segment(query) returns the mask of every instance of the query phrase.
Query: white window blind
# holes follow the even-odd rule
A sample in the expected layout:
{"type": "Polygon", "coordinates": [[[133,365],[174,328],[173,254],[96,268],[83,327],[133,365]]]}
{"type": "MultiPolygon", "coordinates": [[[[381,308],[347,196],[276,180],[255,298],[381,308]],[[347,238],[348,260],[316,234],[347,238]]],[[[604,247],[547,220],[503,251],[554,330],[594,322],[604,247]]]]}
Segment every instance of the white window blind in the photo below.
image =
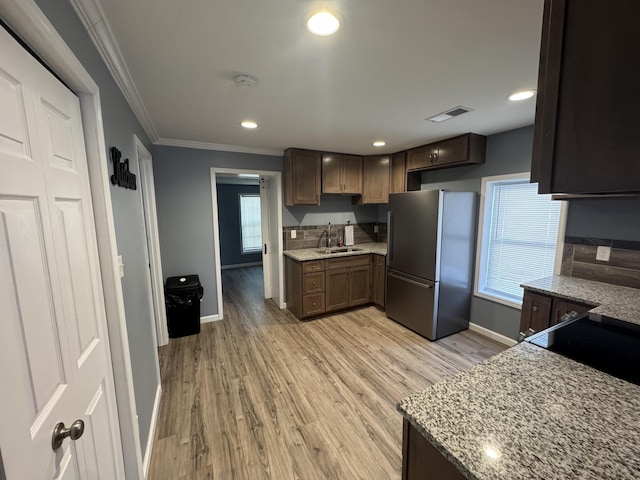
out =
{"type": "Polygon", "coordinates": [[[260,195],[240,194],[240,208],[241,226],[242,248],[242,253],[254,253],[260,251],[262,247],[261,232],[260,195]]]}
{"type": "Polygon", "coordinates": [[[484,182],[484,208],[480,239],[481,243],[477,291],[485,295],[518,304],[522,304],[523,290],[519,284],[553,274],[557,241],[561,210],[561,202],[551,200],[551,195],[541,195],[537,193],[538,185],[529,183],[528,175],[526,178],[513,178],[484,182]]]}

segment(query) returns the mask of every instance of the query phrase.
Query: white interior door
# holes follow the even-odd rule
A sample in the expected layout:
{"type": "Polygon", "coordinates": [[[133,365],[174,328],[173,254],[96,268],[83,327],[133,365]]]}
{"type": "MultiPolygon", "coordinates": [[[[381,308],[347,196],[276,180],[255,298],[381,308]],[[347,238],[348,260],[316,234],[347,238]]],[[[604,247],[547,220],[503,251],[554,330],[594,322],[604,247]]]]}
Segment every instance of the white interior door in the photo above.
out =
{"type": "Polygon", "coordinates": [[[271,264],[272,258],[272,248],[270,234],[270,220],[269,209],[270,211],[269,185],[271,181],[270,177],[261,176],[260,181],[260,195],[261,217],[261,233],[263,246],[262,251],[263,279],[265,299],[272,298],[273,294],[272,274],[271,273],[276,264],[271,264]]]}
{"type": "Polygon", "coordinates": [[[0,301],[3,331],[0,337],[0,380],[3,386],[0,414],[0,445],[7,479],[111,479],[123,477],[118,426],[116,416],[94,226],[78,98],[58,81],[19,45],[4,29],[0,29],[0,173],[0,301]],[[78,418],[85,423],[84,435],[74,442],[67,438],[59,449],[53,450],[50,438],[57,422],[64,422],[67,427],[78,418]]]}

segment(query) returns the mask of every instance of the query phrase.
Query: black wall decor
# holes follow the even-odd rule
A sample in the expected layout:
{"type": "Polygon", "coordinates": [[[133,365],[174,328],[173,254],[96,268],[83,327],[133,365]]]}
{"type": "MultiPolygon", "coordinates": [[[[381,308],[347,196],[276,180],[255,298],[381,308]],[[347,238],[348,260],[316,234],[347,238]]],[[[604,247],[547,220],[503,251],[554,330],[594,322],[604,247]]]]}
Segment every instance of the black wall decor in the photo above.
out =
{"type": "Polygon", "coordinates": [[[121,162],[122,153],[115,147],[111,147],[110,150],[114,173],[111,177],[112,184],[135,190],[137,189],[137,182],[136,175],[131,173],[129,169],[129,158],[121,162]]]}

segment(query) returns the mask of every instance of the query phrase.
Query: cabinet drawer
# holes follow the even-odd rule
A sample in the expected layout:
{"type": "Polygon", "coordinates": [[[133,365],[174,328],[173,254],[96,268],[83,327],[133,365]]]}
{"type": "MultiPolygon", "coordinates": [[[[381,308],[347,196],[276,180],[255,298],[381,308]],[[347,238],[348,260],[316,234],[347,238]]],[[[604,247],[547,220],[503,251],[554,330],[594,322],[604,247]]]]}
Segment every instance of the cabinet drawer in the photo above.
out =
{"type": "Polygon", "coordinates": [[[315,273],[308,273],[303,275],[303,283],[302,281],[303,294],[308,294],[324,292],[325,288],[325,276],[324,272],[317,272],[315,273]]]}
{"type": "Polygon", "coordinates": [[[324,313],[325,309],[324,307],[325,301],[324,293],[320,293],[316,294],[306,295],[303,298],[302,312],[303,316],[308,316],[317,314],[324,313]]]}
{"type": "Polygon", "coordinates": [[[326,268],[327,270],[343,268],[347,268],[357,266],[366,266],[370,265],[371,259],[371,254],[364,254],[362,255],[357,255],[348,257],[336,258],[326,260],[326,268]]]}
{"type": "Polygon", "coordinates": [[[325,269],[324,260],[318,260],[314,261],[307,261],[302,263],[302,273],[306,273],[322,271],[325,269]]]}

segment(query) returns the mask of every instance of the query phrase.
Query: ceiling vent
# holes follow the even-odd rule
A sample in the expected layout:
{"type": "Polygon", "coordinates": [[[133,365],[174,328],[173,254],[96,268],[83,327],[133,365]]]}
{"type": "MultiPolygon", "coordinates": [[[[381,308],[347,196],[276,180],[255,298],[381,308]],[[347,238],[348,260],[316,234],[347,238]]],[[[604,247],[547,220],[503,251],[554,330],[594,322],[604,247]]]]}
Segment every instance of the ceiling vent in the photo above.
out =
{"type": "Polygon", "coordinates": [[[243,88],[252,87],[256,85],[257,81],[255,78],[250,75],[246,74],[239,74],[234,77],[234,80],[237,87],[243,88]]]}
{"type": "Polygon", "coordinates": [[[438,114],[433,116],[426,119],[437,123],[443,122],[452,118],[474,110],[470,108],[462,106],[459,106],[444,112],[438,114]]]}

